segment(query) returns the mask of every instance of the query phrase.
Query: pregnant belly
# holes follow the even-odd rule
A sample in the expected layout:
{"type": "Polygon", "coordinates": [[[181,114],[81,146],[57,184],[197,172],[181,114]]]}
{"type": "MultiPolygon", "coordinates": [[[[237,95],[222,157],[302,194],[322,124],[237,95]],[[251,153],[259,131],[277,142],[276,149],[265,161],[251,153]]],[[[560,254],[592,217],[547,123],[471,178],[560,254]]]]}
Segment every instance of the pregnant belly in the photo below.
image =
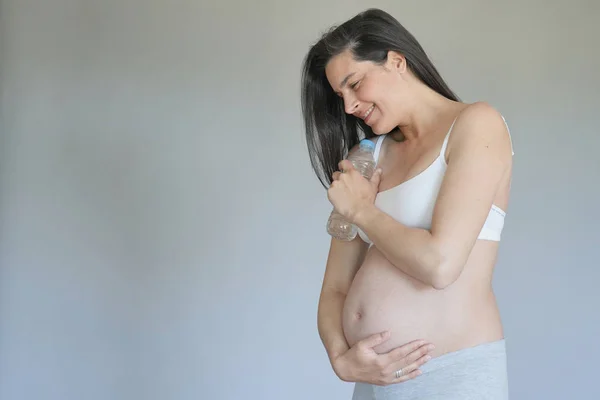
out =
{"type": "Polygon", "coordinates": [[[407,275],[391,264],[376,248],[372,247],[356,275],[346,298],[343,313],[343,327],[346,338],[350,346],[369,335],[390,330],[390,339],[374,349],[381,354],[416,339],[426,339],[436,346],[433,356],[484,342],[502,338],[502,331],[495,301],[491,288],[483,290],[473,282],[482,281],[482,276],[473,276],[466,267],[461,277],[452,285],[444,290],[437,290],[407,275]]]}

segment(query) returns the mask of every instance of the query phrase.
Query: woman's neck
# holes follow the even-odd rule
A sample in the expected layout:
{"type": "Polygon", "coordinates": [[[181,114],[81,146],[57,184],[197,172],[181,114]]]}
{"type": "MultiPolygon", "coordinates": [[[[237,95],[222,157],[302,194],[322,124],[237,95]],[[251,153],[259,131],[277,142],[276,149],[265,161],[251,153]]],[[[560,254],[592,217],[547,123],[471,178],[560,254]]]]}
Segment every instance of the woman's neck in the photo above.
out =
{"type": "Polygon", "coordinates": [[[409,115],[406,122],[398,125],[400,132],[395,132],[392,136],[393,139],[399,141],[420,140],[427,135],[433,133],[451,123],[459,112],[465,107],[464,103],[454,101],[444,97],[431,89],[427,88],[429,90],[422,90],[422,92],[415,101],[416,106],[409,115]]]}

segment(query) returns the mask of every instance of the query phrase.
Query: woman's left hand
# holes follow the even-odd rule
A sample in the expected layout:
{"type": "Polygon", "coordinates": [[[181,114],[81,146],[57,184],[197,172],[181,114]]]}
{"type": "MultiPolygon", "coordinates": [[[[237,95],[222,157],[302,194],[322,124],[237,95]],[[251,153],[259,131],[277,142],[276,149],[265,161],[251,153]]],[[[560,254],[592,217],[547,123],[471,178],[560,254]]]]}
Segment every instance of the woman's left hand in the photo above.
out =
{"type": "Polygon", "coordinates": [[[332,177],[333,181],[327,193],[330,201],[338,213],[345,217],[350,222],[354,222],[355,217],[360,211],[373,205],[377,194],[381,176],[381,169],[377,169],[369,181],[357,171],[349,160],[342,160],[339,164],[339,168],[341,172],[335,172],[332,177]]]}

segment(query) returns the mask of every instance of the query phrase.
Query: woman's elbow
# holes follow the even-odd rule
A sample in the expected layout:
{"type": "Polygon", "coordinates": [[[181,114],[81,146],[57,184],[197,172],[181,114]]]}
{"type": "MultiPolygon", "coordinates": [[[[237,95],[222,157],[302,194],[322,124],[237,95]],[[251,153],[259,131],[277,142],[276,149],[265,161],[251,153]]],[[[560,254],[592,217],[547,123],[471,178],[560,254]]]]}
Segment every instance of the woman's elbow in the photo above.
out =
{"type": "Polygon", "coordinates": [[[441,266],[436,269],[431,278],[431,285],[434,289],[439,290],[444,290],[455,282],[458,278],[458,274],[451,273],[441,266]]]}
{"type": "Polygon", "coordinates": [[[456,267],[457,262],[453,262],[451,258],[439,251],[437,251],[429,258],[428,269],[430,271],[428,283],[436,290],[444,290],[455,282],[459,278],[460,273],[456,267]]]}

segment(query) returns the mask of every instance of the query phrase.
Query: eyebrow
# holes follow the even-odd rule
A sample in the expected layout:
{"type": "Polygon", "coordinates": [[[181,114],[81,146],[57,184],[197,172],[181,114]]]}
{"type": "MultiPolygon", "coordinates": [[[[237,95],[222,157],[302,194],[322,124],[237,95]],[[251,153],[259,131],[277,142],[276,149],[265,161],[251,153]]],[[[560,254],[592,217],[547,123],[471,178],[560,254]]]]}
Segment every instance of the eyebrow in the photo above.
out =
{"type": "Polygon", "coordinates": [[[351,73],[343,79],[343,80],[340,85],[340,88],[343,88],[347,83],[350,78],[354,75],[355,75],[354,71],[353,73],[351,73]]]}

